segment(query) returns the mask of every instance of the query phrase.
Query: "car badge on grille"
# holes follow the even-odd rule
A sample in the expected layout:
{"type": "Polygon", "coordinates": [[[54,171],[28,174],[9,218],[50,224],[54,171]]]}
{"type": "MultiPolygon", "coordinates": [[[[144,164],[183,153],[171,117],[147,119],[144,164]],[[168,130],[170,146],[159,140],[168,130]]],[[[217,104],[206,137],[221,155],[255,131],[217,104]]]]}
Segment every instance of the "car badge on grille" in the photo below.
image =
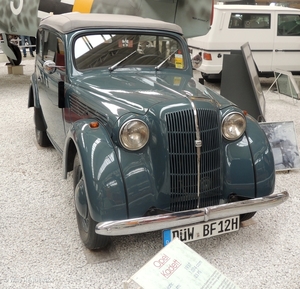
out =
{"type": "Polygon", "coordinates": [[[200,147],[198,148],[202,147],[202,140],[195,140],[195,147],[197,148],[200,147]]]}

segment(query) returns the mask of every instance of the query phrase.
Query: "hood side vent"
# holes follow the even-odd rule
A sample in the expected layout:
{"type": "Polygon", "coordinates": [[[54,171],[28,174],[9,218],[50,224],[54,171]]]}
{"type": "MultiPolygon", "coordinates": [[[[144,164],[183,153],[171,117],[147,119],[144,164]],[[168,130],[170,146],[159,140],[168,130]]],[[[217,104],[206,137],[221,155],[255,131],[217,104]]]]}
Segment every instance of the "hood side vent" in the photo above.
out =
{"type": "Polygon", "coordinates": [[[75,114],[81,118],[96,118],[101,124],[106,125],[107,125],[108,121],[108,117],[105,115],[103,115],[98,112],[92,108],[81,102],[78,97],[74,96],[71,96],[70,99],[70,111],[75,114]]]}

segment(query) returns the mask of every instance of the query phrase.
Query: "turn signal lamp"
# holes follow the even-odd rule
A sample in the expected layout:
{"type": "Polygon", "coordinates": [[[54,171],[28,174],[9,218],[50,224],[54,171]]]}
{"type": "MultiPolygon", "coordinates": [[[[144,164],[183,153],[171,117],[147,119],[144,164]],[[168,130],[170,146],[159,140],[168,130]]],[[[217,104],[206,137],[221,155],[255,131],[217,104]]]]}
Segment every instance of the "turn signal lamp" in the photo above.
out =
{"type": "Polygon", "coordinates": [[[89,124],[90,126],[90,128],[95,129],[99,127],[99,122],[98,121],[94,121],[89,124]]]}
{"type": "Polygon", "coordinates": [[[209,61],[213,60],[212,59],[212,57],[210,53],[208,53],[204,52],[203,55],[203,59],[209,61]]]}

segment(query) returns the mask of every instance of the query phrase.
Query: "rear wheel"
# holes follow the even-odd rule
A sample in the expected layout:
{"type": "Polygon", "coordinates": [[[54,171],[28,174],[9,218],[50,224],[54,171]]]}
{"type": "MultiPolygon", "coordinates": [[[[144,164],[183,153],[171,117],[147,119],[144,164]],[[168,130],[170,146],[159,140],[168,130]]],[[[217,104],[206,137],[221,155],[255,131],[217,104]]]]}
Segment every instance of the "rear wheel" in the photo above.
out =
{"type": "Polygon", "coordinates": [[[10,43],[9,42],[9,46],[12,50],[16,58],[17,59],[12,59],[8,57],[7,57],[8,59],[12,65],[16,66],[20,65],[21,61],[22,61],[22,57],[19,47],[17,45],[10,43]]]}
{"type": "Polygon", "coordinates": [[[42,114],[40,109],[36,108],[34,110],[34,114],[35,132],[36,140],[39,146],[40,145],[42,147],[47,147],[51,145],[51,143],[46,132],[45,126],[43,123],[42,118],[43,120],[42,114]]]}
{"type": "Polygon", "coordinates": [[[84,244],[88,249],[92,250],[99,249],[103,249],[109,245],[110,239],[109,237],[96,234],[95,229],[97,222],[94,221],[90,215],[86,197],[85,185],[83,176],[82,169],[78,155],[77,154],[74,161],[73,172],[73,179],[74,193],[76,214],[78,227],[81,239],[84,244]]]}
{"type": "Polygon", "coordinates": [[[46,131],[42,131],[37,129],[38,128],[35,128],[35,132],[36,138],[37,143],[42,147],[47,147],[51,145],[51,143],[47,135],[46,131]]]}

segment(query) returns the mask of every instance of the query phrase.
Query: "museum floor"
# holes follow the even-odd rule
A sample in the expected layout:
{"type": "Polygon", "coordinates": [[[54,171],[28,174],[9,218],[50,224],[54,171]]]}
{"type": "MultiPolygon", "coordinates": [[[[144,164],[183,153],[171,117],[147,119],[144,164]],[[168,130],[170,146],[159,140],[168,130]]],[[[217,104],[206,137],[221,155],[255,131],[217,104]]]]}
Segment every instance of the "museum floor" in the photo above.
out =
{"type": "MultiPolygon", "coordinates": [[[[9,75],[4,61],[0,62],[1,129],[0,134],[1,147],[0,218],[1,223],[0,252],[0,288],[93,288],[98,289],[123,288],[122,281],[127,280],[158,252],[162,249],[161,233],[157,232],[123,237],[115,237],[108,251],[91,252],[85,249],[80,240],[78,233],[73,201],[71,176],[64,180],[62,174],[62,160],[53,148],[42,149],[36,145],[33,118],[33,109],[27,109],[27,97],[30,78],[34,68],[34,58],[28,58],[23,61],[24,75],[9,75]]],[[[235,232],[187,244],[242,289],[296,289],[300,288],[300,213],[300,170],[278,171],[275,192],[287,190],[291,197],[280,206],[259,212],[238,231],[235,232]]],[[[266,102],[266,122],[294,121],[298,146],[300,142],[300,100],[294,100],[286,96],[279,95],[272,90],[265,94],[266,102]]],[[[260,79],[265,93],[271,85],[273,79],[260,79]]],[[[189,288],[188,280],[181,288],[189,288]]],[[[213,88],[219,91],[219,86],[215,84],[213,88]]]]}

